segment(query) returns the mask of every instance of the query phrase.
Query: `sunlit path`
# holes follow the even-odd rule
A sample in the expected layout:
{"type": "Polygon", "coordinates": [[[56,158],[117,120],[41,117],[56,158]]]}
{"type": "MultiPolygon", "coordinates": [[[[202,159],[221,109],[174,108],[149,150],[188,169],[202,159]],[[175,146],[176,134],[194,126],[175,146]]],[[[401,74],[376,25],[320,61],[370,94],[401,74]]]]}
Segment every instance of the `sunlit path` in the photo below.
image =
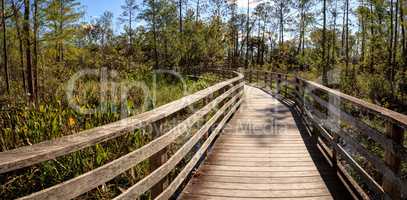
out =
{"type": "Polygon", "coordinates": [[[300,132],[289,108],[268,94],[257,88],[246,86],[244,100],[241,106],[217,140],[212,151],[205,162],[184,190],[181,199],[266,199],[274,198],[297,199],[349,199],[348,193],[333,171],[312,143],[311,137],[300,132]]]}

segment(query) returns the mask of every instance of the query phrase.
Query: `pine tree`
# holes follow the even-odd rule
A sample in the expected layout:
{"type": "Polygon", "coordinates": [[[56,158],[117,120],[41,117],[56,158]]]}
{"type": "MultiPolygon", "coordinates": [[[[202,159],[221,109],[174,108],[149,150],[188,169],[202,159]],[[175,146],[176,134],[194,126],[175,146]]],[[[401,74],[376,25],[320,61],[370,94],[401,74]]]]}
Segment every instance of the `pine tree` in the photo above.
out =
{"type": "Polygon", "coordinates": [[[46,35],[50,41],[51,40],[55,42],[56,62],[64,62],[65,43],[69,43],[74,36],[77,21],[82,16],[82,12],[79,9],[80,3],[75,0],[51,0],[48,4],[46,9],[46,13],[47,27],[49,30],[46,35]]]}
{"type": "Polygon", "coordinates": [[[137,4],[135,0],[126,0],[125,3],[125,5],[121,6],[122,12],[119,19],[121,23],[125,23],[125,30],[128,36],[130,46],[134,45],[133,44],[133,34],[134,36],[133,24],[136,20],[137,14],[136,12],[138,8],[137,4]]]}

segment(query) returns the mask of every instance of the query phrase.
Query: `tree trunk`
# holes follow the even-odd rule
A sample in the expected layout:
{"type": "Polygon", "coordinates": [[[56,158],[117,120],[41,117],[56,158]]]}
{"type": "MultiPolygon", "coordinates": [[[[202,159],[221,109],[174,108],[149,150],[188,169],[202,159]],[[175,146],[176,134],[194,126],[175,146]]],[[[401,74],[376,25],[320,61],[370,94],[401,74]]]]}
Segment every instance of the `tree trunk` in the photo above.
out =
{"type": "Polygon", "coordinates": [[[257,43],[257,64],[260,64],[261,46],[260,48],[261,44],[261,40],[260,42],[261,34],[261,20],[259,16],[258,29],[258,34],[257,38],[258,36],[257,43]]]}
{"type": "Polygon", "coordinates": [[[284,15],[283,13],[284,1],[281,1],[279,10],[280,26],[280,46],[283,46],[284,42],[284,15]]]}
{"type": "Polygon", "coordinates": [[[34,3],[34,29],[33,40],[34,50],[33,48],[34,54],[33,60],[34,76],[34,83],[35,99],[38,100],[38,33],[39,25],[38,6],[39,0],[35,0],[34,3]]]}
{"type": "Polygon", "coordinates": [[[301,53],[302,41],[303,41],[302,39],[303,35],[304,19],[304,7],[303,2],[300,2],[300,19],[299,36],[299,41],[297,49],[297,54],[300,54],[301,53]]]}
{"type": "Polygon", "coordinates": [[[266,22],[264,21],[262,33],[261,44],[261,65],[264,65],[264,55],[266,50],[265,47],[265,32],[266,22]]]}
{"type": "Polygon", "coordinates": [[[130,46],[129,50],[132,46],[133,44],[133,38],[132,33],[133,35],[132,26],[132,18],[133,18],[132,14],[132,10],[130,8],[129,13],[129,42],[130,46]]]}
{"type": "Polygon", "coordinates": [[[398,65],[396,58],[397,54],[398,44],[398,18],[399,4],[399,0],[396,0],[396,4],[394,16],[395,23],[393,24],[395,25],[394,30],[394,37],[393,48],[392,52],[393,52],[392,58],[391,77],[391,87],[393,99],[395,96],[395,85],[394,87],[395,82],[395,78],[396,68],[398,65]]]}
{"type": "Polygon", "coordinates": [[[400,17],[401,31],[402,37],[401,35],[402,43],[402,53],[404,60],[404,65],[407,65],[407,48],[406,33],[405,29],[406,27],[404,19],[404,0],[400,0],[400,17]]]}
{"type": "Polygon", "coordinates": [[[182,0],[179,0],[179,32],[182,33],[183,31],[183,27],[182,12],[182,0]]]}
{"type": "Polygon", "coordinates": [[[15,22],[16,30],[19,43],[19,56],[21,71],[21,73],[23,85],[24,94],[26,94],[27,93],[26,78],[24,62],[24,52],[22,36],[21,32],[21,28],[19,18],[20,18],[19,11],[14,1],[12,2],[13,16],[15,22]]]}
{"type": "Polygon", "coordinates": [[[152,23],[154,42],[154,54],[155,62],[154,69],[159,69],[158,56],[157,41],[158,37],[157,33],[156,20],[156,2],[155,0],[152,0],[152,7],[153,13],[152,11],[153,25],[152,23]]]}
{"type": "Polygon", "coordinates": [[[197,0],[196,15],[196,23],[200,22],[199,21],[199,17],[200,13],[199,14],[200,4],[200,0],[197,0]]]}
{"type": "MultiPolygon", "coordinates": [[[[370,25],[371,39],[371,43],[375,41],[375,31],[373,26],[374,22],[374,15],[373,6],[373,2],[371,2],[370,5],[370,13],[371,17],[370,25]]],[[[375,61],[374,52],[374,45],[370,45],[370,52],[371,56],[370,57],[369,72],[372,73],[374,72],[374,65],[375,61]]]]}
{"type": "MultiPolygon", "coordinates": [[[[361,50],[361,60],[364,64],[365,59],[365,55],[366,41],[366,27],[365,22],[364,13],[362,13],[361,20],[361,29],[362,33],[361,50]]],[[[362,0],[362,5],[364,8],[364,1],[362,0]]]]}
{"type": "Polygon", "coordinates": [[[335,59],[337,55],[336,51],[337,45],[337,29],[336,31],[337,25],[337,0],[335,0],[335,4],[334,17],[333,34],[332,41],[332,64],[335,65],[336,63],[335,59]]]}
{"type": "Polygon", "coordinates": [[[250,10],[250,0],[248,0],[247,3],[248,3],[247,12],[246,30],[246,49],[245,64],[245,68],[248,68],[249,60],[248,62],[249,52],[249,32],[250,10]]]}
{"type": "MultiPolygon", "coordinates": [[[[64,60],[64,44],[63,40],[59,39],[57,40],[58,44],[58,51],[57,49],[58,55],[58,62],[63,62],[64,60]]],[[[63,1],[59,1],[60,5],[59,4],[60,12],[60,16],[63,16],[64,14],[64,8],[63,1]]],[[[59,25],[59,34],[62,34],[63,30],[63,22],[60,22],[59,25]]]]}
{"type": "Polygon", "coordinates": [[[346,21],[345,25],[346,31],[346,45],[345,43],[346,48],[345,50],[346,56],[346,67],[345,71],[347,77],[348,76],[349,68],[349,0],[346,0],[346,21]]]}
{"type": "Polygon", "coordinates": [[[328,84],[327,70],[326,55],[326,40],[327,42],[326,35],[326,16],[327,18],[326,11],[326,0],[323,0],[323,26],[322,43],[322,68],[323,72],[322,79],[323,84],[326,85],[328,84]]]}
{"type": "Polygon", "coordinates": [[[26,57],[27,73],[28,79],[27,77],[28,85],[28,91],[30,95],[30,102],[34,102],[35,95],[34,91],[33,74],[32,64],[31,51],[30,31],[30,1],[28,0],[24,0],[25,9],[24,10],[24,28],[23,26],[24,32],[24,37],[26,49],[26,57]]]}
{"type": "Polygon", "coordinates": [[[5,12],[5,4],[4,0],[1,0],[1,6],[2,12],[1,19],[3,34],[3,61],[5,74],[6,88],[8,94],[10,94],[10,85],[9,80],[8,63],[8,59],[7,42],[7,38],[5,17],[6,19],[5,12]]]}
{"type": "Polygon", "coordinates": [[[345,4],[343,8],[343,18],[342,25],[341,42],[341,51],[340,53],[342,58],[344,57],[344,53],[346,36],[346,20],[347,10],[346,12],[347,4],[347,0],[345,2],[345,4]]]}
{"type": "MultiPolygon", "coordinates": [[[[393,64],[393,42],[394,28],[393,23],[394,15],[393,0],[391,0],[390,3],[390,21],[389,38],[389,50],[388,61],[388,65],[391,69],[392,72],[393,64]]],[[[391,72],[390,71],[390,75],[389,79],[391,84],[392,84],[391,76],[391,72]]]]}

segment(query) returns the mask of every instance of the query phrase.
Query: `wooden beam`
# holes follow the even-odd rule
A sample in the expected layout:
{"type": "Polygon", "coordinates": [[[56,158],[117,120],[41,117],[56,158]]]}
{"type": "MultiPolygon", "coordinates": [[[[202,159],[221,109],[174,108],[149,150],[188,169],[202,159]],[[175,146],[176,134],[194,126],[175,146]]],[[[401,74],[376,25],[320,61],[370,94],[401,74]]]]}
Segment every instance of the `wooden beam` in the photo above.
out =
{"type": "MultiPolygon", "coordinates": [[[[385,193],[389,195],[393,200],[397,200],[401,199],[401,189],[398,184],[394,183],[387,175],[388,174],[384,174],[383,177],[383,182],[382,186],[385,193]]],[[[394,143],[402,145],[404,137],[403,133],[403,129],[397,125],[391,122],[387,122],[386,125],[386,136],[391,139],[392,139],[394,143]]],[[[385,151],[384,159],[386,166],[387,166],[393,171],[395,175],[399,177],[400,175],[401,160],[399,156],[390,151],[385,151]]]]}

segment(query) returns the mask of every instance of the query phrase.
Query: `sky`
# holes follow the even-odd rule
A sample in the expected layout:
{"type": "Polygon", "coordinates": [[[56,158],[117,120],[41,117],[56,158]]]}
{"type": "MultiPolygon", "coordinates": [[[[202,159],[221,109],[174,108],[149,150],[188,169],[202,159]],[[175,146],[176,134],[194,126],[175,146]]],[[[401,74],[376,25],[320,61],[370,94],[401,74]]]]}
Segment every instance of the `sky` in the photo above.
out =
{"type": "MultiPolygon", "coordinates": [[[[116,20],[119,15],[120,15],[121,11],[121,5],[123,5],[125,1],[126,0],[80,0],[82,6],[84,6],[86,13],[84,17],[85,22],[86,21],[90,21],[95,18],[99,16],[105,11],[110,11],[115,14],[114,15],[116,20]]],[[[241,8],[247,8],[247,0],[238,0],[237,5],[241,8]]],[[[250,0],[250,7],[253,8],[258,4],[258,0],[250,0]]],[[[143,1],[141,0],[136,0],[141,3],[143,1]]]]}

